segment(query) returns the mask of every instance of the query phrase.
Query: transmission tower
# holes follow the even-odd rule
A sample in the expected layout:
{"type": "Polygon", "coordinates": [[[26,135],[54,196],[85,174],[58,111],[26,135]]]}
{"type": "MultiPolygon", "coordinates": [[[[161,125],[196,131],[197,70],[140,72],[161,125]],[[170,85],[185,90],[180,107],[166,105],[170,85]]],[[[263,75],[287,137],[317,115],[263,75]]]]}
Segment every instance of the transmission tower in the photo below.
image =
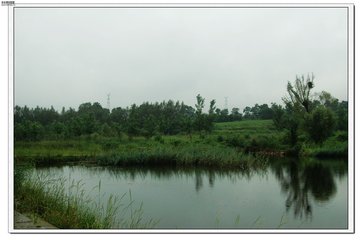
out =
{"type": "Polygon", "coordinates": [[[224,109],[228,109],[228,97],[223,98],[225,99],[224,104],[224,109]]]}
{"type": "Polygon", "coordinates": [[[107,96],[107,107],[110,111],[110,93],[108,93],[107,96]]]}

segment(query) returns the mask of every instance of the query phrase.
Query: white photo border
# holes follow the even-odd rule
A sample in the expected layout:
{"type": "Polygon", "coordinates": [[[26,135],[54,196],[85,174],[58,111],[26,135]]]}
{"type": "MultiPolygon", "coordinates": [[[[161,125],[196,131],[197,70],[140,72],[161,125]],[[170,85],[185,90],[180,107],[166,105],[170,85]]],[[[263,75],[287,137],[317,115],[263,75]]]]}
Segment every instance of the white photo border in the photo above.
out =
{"type": "Polygon", "coordinates": [[[86,3],[16,3],[12,6],[8,6],[8,93],[8,154],[8,191],[9,195],[8,200],[8,229],[9,233],[122,233],[149,234],[186,233],[199,234],[206,233],[217,234],[254,233],[259,234],[272,233],[355,233],[355,7],[353,3],[292,3],[294,4],[280,3],[184,3],[86,3]],[[348,202],[348,225],[347,229],[180,229],[141,229],[131,230],[127,229],[123,230],[119,229],[115,230],[94,230],[78,229],[80,230],[58,229],[51,230],[43,229],[14,229],[14,200],[13,196],[14,146],[14,110],[14,70],[15,66],[14,55],[14,32],[15,8],[347,8],[347,58],[348,110],[348,202]]]}

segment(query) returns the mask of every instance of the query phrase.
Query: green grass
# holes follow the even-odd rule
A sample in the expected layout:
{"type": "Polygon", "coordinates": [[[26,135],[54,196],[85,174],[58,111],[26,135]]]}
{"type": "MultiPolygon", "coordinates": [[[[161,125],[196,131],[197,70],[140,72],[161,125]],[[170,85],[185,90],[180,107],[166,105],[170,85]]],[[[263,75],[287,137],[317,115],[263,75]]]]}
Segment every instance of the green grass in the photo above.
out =
{"type": "MultiPolygon", "coordinates": [[[[70,162],[91,162],[103,165],[137,165],[146,164],[155,165],[159,164],[180,166],[187,165],[222,167],[238,167],[248,161],[256,162],[249,153],[256,153],[267,156],[279,156],[279,153],[294,154],[300,152],[290,148],[286,139],[286,132],[277,130],[271,120],[247,120],[238,122],[216,123],[213,133],[195,133],[191,135],[155,136],[149,139],[142,137],[135,137],[130,140],[126,137],[118,138],[110,138],[98,136],[83,136],[75,139],[32,142],[15,142],[15,160],[19,162],[24,161],[39,164],[52,164],[70,162]]],[[[338,132],[321,146],[308,142],[300,147],[303,156],[322,157],[347,157],[347,141],[345,132],[338,132]]]]}
{"type": "Polygon", "coordinates": [[[304,155],[319,158],[335,158],[346,159],[344,158],[348,156],[348,141],[342,137],[344,139],[341,139],[341,134],[342,133],[338,132],[331,137],[322,145],[310,144],[306,146],[304,151],[304,155]]]}
{"type": "Polygon", "coordinates": [[[179,146],[165,145],[152,148],[137,149],[101,155],[97,157],[97,163],[100,165],[122,166],[137,165],[152,165],[156,166],[160,165],[165,166],[165,165],[174,166],[200,166],[224,168],[243,168],[247,164],[264,164],[266,160],[262,156],[257,157],[239,152],[232,148],[219,146],[220,145],[212,146],[205,144],[189,144],[184,146],[179,146]]]}
{"type": "Polygon", "coordinates": [[[263,132],[276,131],[276,129],[274,125],[273,124],[272,120],[245,120],[241,121],[230,122],[216,123],[215,126],[215,131],[225,131],[236,130],[241,131],[245,133],[252,132],[263,132]]]}
{"type": "Polygon", "coordinates": [[[15,192],[15,201],[16,203],[15,210],[29,215],[33,218],[41,217],[46,221],[59,228],[64,229],[108,229],[115,228],[119,229],[140,228],[153,228],[158,222],[151,219],[147,221],[143,220],[143,214],[142,205],[135,208],[132,207],[134,201],[129,192],[129,201],[125,193],[120,197],[116,197],[112,195],[108,198],[107,204],[103,205],[101,202],[101,183],[93,188],[98,192],[98,201],[85,194],[82,183],[72,181],[69,187],[66,187],[67,184],[65,179],[52,179],[48,176],[32,176],[28,175],[21,183],[21,187],[18,187],[15,192]]]}
{"type": "Polygon", "coordinates": [[[278,135],[281,133],[275,127],[272,121],[273,120],[245,120],[241,121],[229,122],[221,123],[217,123],[215,124],[215,128],[213,132],[213,134],[217,135],[228,136],[229,135],[240,134],[246,137],[255,137],[271,135],[278,135]]]}

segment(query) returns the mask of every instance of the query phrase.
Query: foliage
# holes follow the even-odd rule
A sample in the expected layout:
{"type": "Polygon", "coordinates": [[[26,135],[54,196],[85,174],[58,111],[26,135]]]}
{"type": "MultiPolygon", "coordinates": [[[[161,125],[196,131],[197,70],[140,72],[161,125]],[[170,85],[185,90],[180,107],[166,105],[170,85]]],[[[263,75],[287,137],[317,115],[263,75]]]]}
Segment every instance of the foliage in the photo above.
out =
{"type": "Polygon", "coordinates": [[[273,116],[273,122],[278,129],[282,129],[284,128],[288,130],[287,138],[291,146],[294,150],[301,149],[300,146],[307,140],[302,136],[307,134],[311,140],[321,145],[327,138],[331,136],[336,129],[342,130],[346,131],[348,126],[348,104],[344,101],[340,102],[329,93],[324,91],[318,94],[318,100],[312,100],[309,93],[314,86],[314,75],[310,76],[308,75],[306,78],[297,76],[294,85],[288,82],[287,87],[288,97],[283,98],[285,105],[284,109],[281,105],[272,104],[273,116]]]}
{"type": "Polygon", "coordinates": [[[210,132],[213,127],[213,123],[215,115],[215,100],[210,101],[210,107],[208,115],[202,112],[204,105],[205,99],[198,95],[197,98],[196,110],[182,102],[172,100],[153,103],[145,102],[138,106],[134,104],[129,108],[124,109],[120,107],[115,108],[110,111],[104,108],[98,103],[84,103],[79,106],[78,111],[71,108],[68,110],[62,109],[61,113],[56,112],[52,106],[51,109],[41,108],[30,109],[26,106],[22,107],[16,106],[14,110],[15,127],[14,131],[15,141],[19,140],[36,141],[44,139],[66,139],[86,135],[91,135],[97,133],[102,136],[109,137],[115,136],[122,137],[124,132],[131,138],[138,136],[142,136],[148,139],[156,134],[172,135],[182,133],[190,134],[194,131],[203,131],[210,132]]]}
{"type": "Polygon", "coordinates": [[[287,87],[288,97],[283,98],[283,100],[287,106],[288,105],[301,106],[306,112],[310,112],[311,101],[310,98],[310,92],[311,90],[314,86],[314,75],[311,76],[308,74],[305,80],[304,75],[300,76],[296,76],[296,80],[293,86],[290,82],[288,82],[287,87]]]}
{"type": "Polygon", "coordinates": [[[324,142],[327,138],[331,136],[334,130],[336,122],[335,117],[332,111],[324,106],[320,106],[315,109],[309,114],[308,114],[306,119],[305,122],[306,129],[311,139],[315,142],[320,144],[324,142]]]}
{"type": "Polygon", "coordinates": [[[31,170],[31,165],[27,164],[16,164],[14,167],[14,192],[19,192],[23,184],[27,178],[29,174],[30,168],[31,170]]]}
{"type": "MultiPolygon", "coordinates": [[[[223,168],[240,168],[254,157],[235,151],[234,149],[220,146],[212,146],[205,144],[197,144],[181,146],[181,142],[174,142],[169,145],[164,145],[149,149],[137,150],[136,149],[125,152],[115,152],[110,155],[101,155],[97,157],[97,162],[99,165],[114,166],[128,166],[133,165],[146,166],[199,166],[223,168]]],[[[265,161],[264,159],[260,158],[251,160],[256,164],[261,162],[258,161],[265,161]]]]}
{"type": "MultiPolygon", "coordinates": [[[[289,81],[286,89],[290,98],[283,98],[285,105],[271,104],[256,104],[252,107],[246,106],[241,113],[239,108],[232,108],[231,112],[227,109],[217,108],[215,99],[210,101],[209,109],[205,111],[205,98],[197,94],[195,108],[178,101],[146,102],[139,105],[134,104],[127,108],[118,107],[111,110],[104,108],[98,103],[82,103],[77,110],[70,107],[67,111],[64,107],[61,112],[55,111],[53,107],[49,109],[37,107],[33,109],[26,107],[14,106],[14,136],[17,153],[23,156],[30,152],[32,157],[39,155],[44,162],[48,161],[52,156],[59,160],[63,157],[77,157],[93,158],[103,151],[107,152],[124,151],[124,146],[140,144],[140,136],[146,148],[150,144],[180,147],[187,141],[191,144],[203,142],[212,146],[221,145],[236,148],[240,151],[249,152],[267,152],[287,150],[294,152],[301,151],[309,138],[320,145],[337,130],[344,132],[348,131],[348,102],[344,101],[340,102],[329,93],[322,91],[314,100],[310,97],[314,79],[308,75],[306,79],[302,76],[297,78],[293,86],[289,81]],[[55,141],[55,145],[66,142],[77,147],[65,147],[59,146],[47,148],[43,146],[48,140],[55,141]],[[18,146],[26,146],[25,142],[34,142],[39,141],[39,145],[33,150],[18,146]],[[177,136],[171,142],[168,137],[177,136]],[[82,140],[88,140],[87,144],[82,140]],[[198,136],[194,137],[196,132],[198,136]]],[[[342,142],[349,138],[346,132],[345,136],[341,135],[342,142]]]]}
{"type": "Polygon", "coordinates": [[[96,136],[98,137],[79,137],[72,139],[45,140],[36,142],[20,141],[15,142],[15,162],[33,162],[39,165],[59,164],[69,162],[85,162],[89,161],[94,162],[101,158],[107,160],[111,155],[122,156],[126,159],[138,159],[134,156],[139,156],[139,161],[145,164],[153,162],[148,160],[153,156],[166,156],[169,161],[174,161],[172,153],[178,153],[178,158],[183,159],[188,150],[192,149],[193,152],[199,152],[197,156],[205,160],[199,162],[200,165],[208,164],[211,151],[220,151],[219,159],[220,163],[226,167],[229,166],[226,159],[238,152],[241,161],[248,160],[246,152],[263,154],[276,153],[297,153],[297,150],[302,150],[302,154],[308,156],[313,156],[318,155],[318,152],[330,152],[332,157],[334,152],[339,156],[347,157],[348,137],[347,131],[338,131],[332,136],[321,146],[308,141],[308,135],[299,133],[298,138],[300,143],[298,148],[293,148],[295,151],[287,152],[290,147],[289,130],[278,130],[274,125],[272,120],[244,120],[235,122],[216,123],[213,132],[201,138],[192,133],[191,137],[187,134],[171,135],[162,135],[158,133],[152,138],[154,140],[148,140],[143,137],[135,137],[131,140],[125,138],[96,136]]]}
{"type": "Polygon", "coordinates": [[[38,175],[26,179],[20,188],[15,191],[15,198],[18,203],[15,210],[25,213],[30,213],[43,218],[50,223],[59,228],[64,229],[100,229],[123,228],[153,228],[158,222],[151,219],[146,222],[143,218],[143,214],[142,205],[135,210],[130,206],[134,205],[131,196],[128,204],[124,199],[127,194],[123,194],[121,197],[110,195],[106,204],[101,204],[100,199],[104,196],[101,196],[101,181],[97,187],[98,191],[98,202],[86,194],[81,181],[76,182],[74,181],[68,182],[64,179],[53,179],[48,176],[38,175]],[[67,184],[71,186],[66,188],[67,184]]]}
{"type": "Polygon", "coordinates": [[[272,114],[272,118],[273,122],[276,127],[276,128],[280,130],[284,128],[284,123],[285,118],[284,113],[285,113],[283,107],[280,105],[275,104],[277,103],[272,103],[272,108],[271,106],[272,114]]]}

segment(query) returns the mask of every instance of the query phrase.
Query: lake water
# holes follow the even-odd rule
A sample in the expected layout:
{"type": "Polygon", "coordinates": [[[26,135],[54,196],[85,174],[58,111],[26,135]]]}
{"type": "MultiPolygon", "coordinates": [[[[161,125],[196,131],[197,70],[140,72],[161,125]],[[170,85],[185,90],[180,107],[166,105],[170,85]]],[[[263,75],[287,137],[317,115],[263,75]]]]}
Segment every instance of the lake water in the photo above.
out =
{"type": "Polygon", "coordinates": [[[235,171],[222,171],[201,169],[139,168],[125,168],[82,166],[69,166],[38,168],[34,171],[38,174],[43,174],[56,178],[60,177],[82,182],[88,194],[96,199],[99,192],[95,188],[101,180],[101,193],[104,204],[110,194],[121,196],[131,192],[135,207],[143,204],[143,218],[158,220],[156,228],[165,229],[206,229],[210,228],[249,229],[258,228],[262,229],[279,228],[306,229],[347,229],[348,176],[346,163],[339,161],[326,161],[310,164],[300,164],[294,161],[278,161],[259,169],[247,169],[235,171]]]}

